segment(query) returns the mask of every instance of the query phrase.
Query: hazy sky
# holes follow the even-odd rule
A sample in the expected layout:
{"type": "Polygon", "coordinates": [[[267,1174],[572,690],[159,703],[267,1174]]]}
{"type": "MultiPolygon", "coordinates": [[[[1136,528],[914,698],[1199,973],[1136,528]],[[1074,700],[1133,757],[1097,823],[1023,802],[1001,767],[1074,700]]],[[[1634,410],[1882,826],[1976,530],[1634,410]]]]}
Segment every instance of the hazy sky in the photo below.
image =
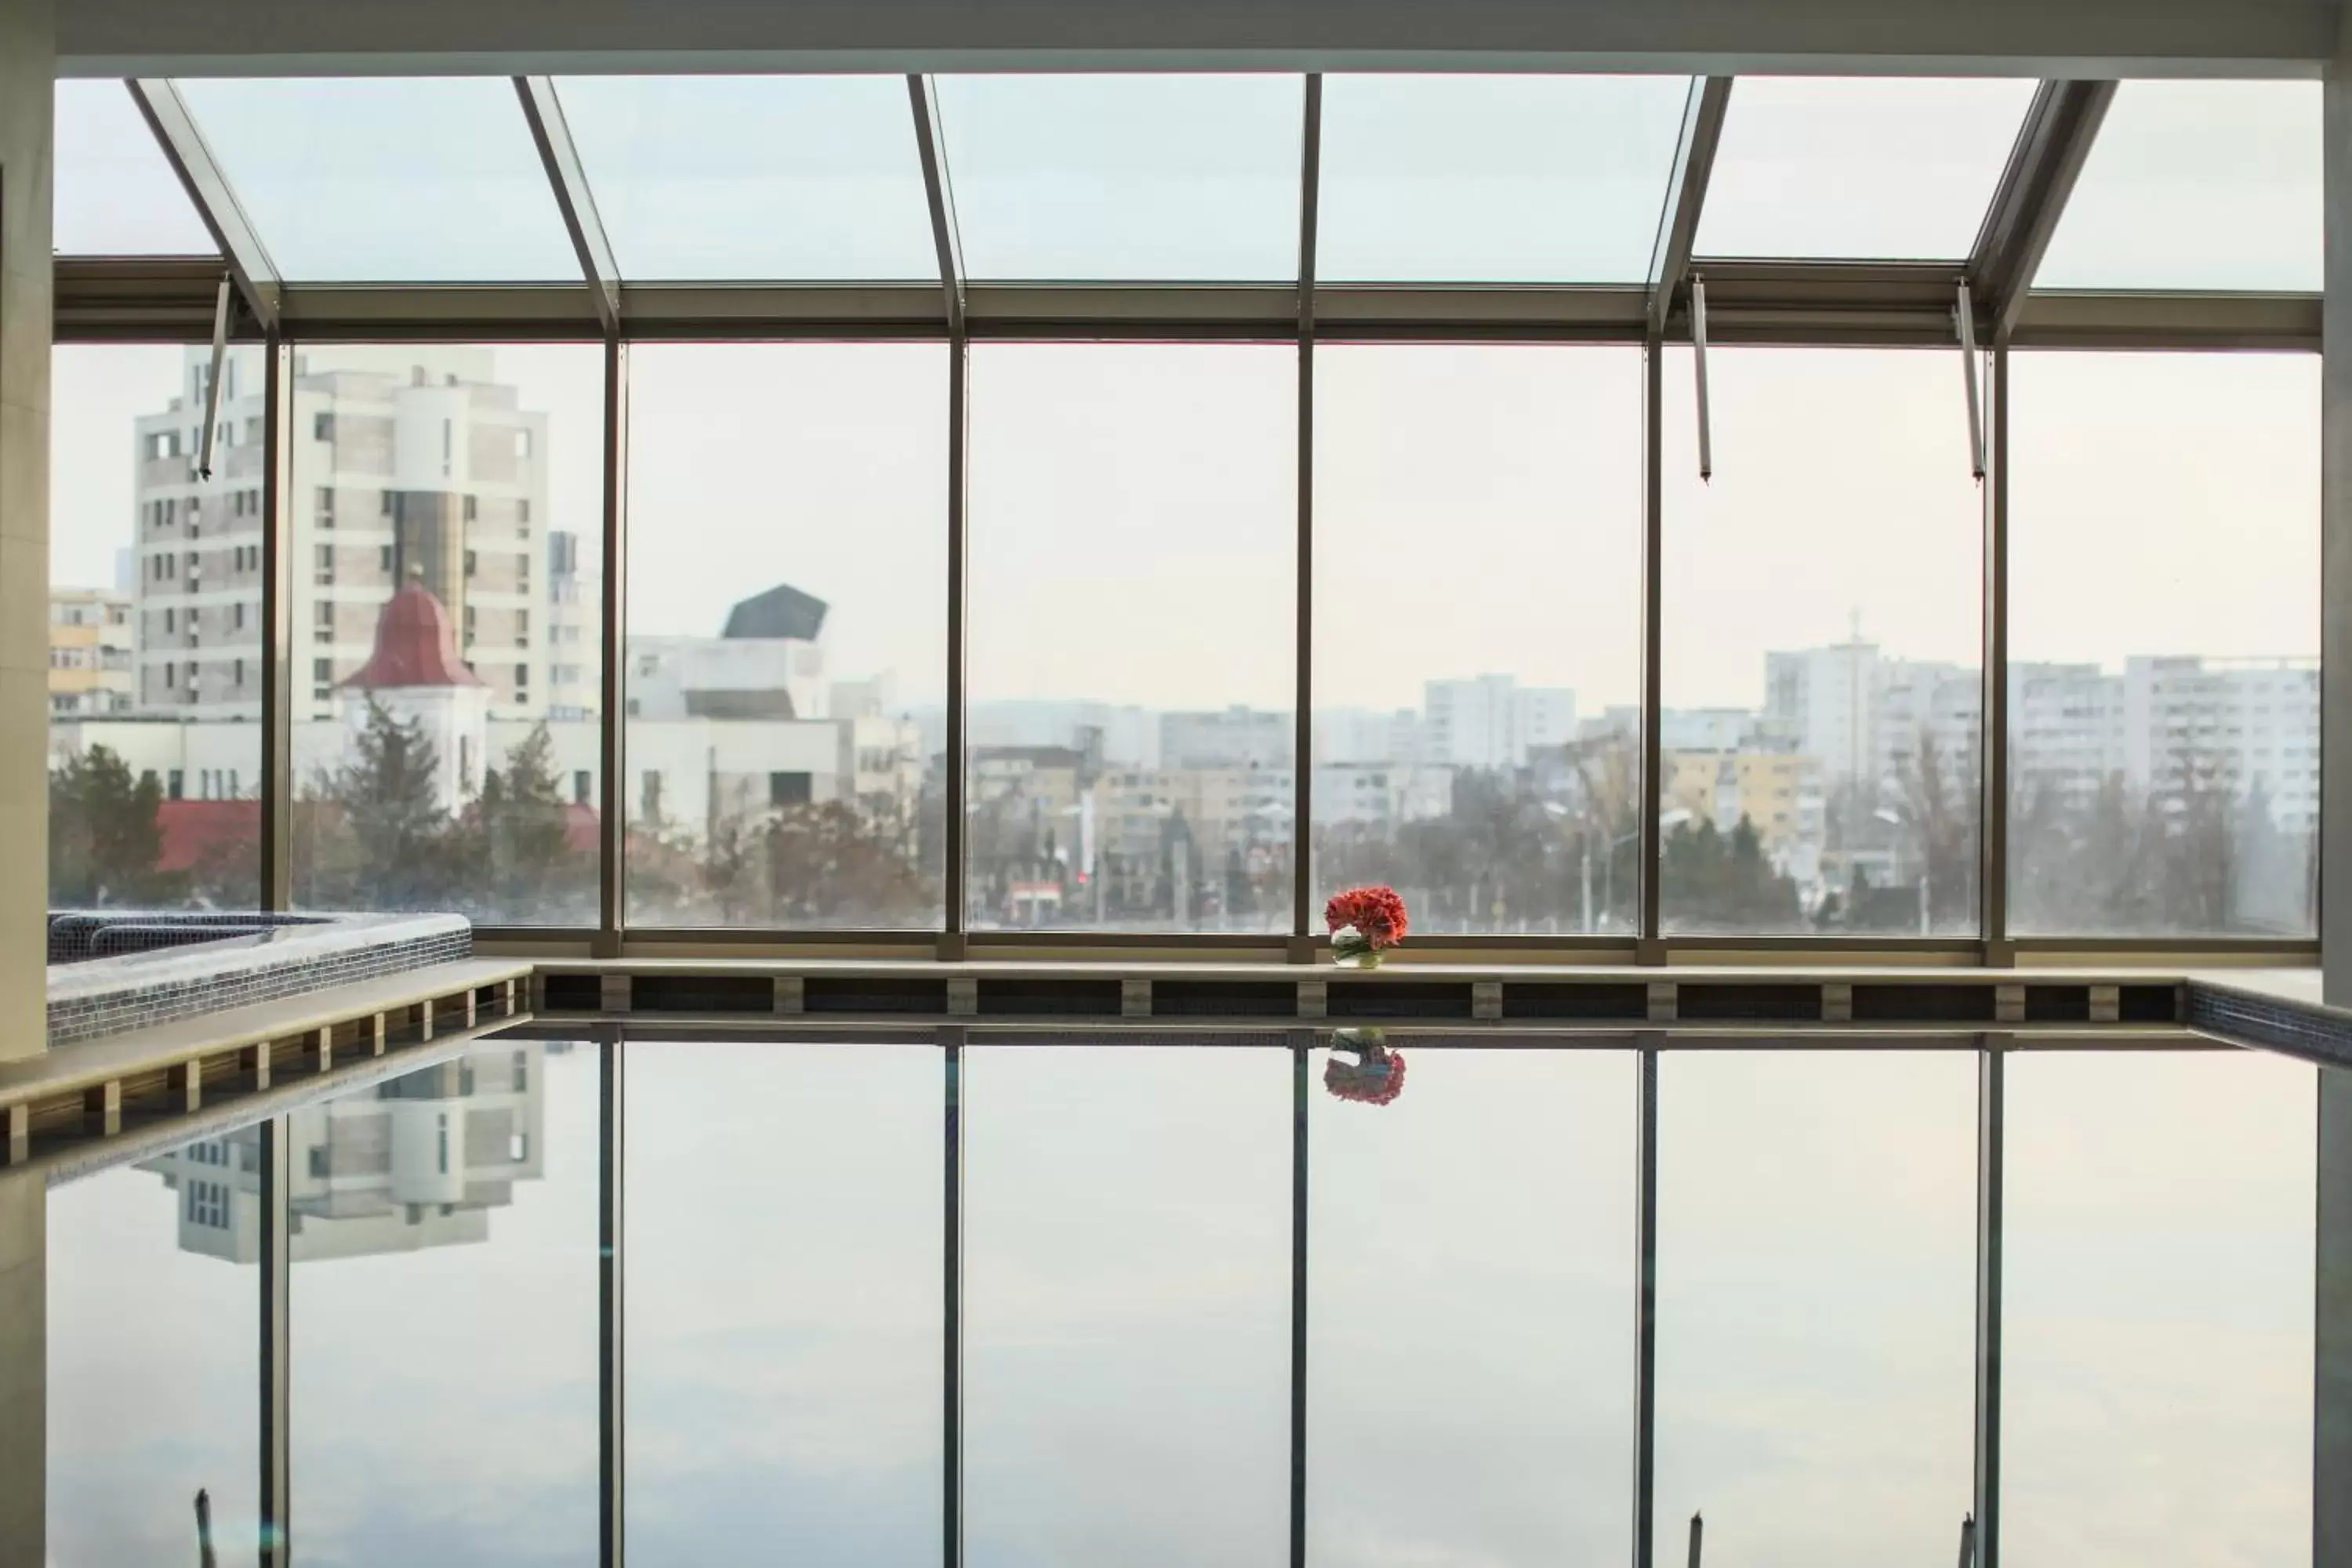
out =
{"type": "MultiPolygon", "coordinates": [[[[989,345],[973,350],[969,627],[972,699],[1087,697],[1162,708],[1292,701],[1296,352],[1276,346],[989,345]]],[[[1639,696],[1639,355],[1619,347],[1342,347],[1325,350],[1318,392],[1318,703],[1415,707],[1423,680],[1494,671],[1577,689],[1586,712],[1639,696]]],[[[1842,639],[1853,616],[1893,654],[1974,662],[1980,637],[1980,490],[1969,475],[1958,352],[1718,349],[1711,357],[1715,479],[1696,479],[1690,352],[1670,350],[1666,368],[1665,700],[1670,707],[1758,704],[1764,651],[1842,639]]],[[[2316,655],[2317,363],[2311,355],[2019,354],[2013,359],[2012,608],[2015,657],[2116,661],[2130,653],[2316,655]]],[[[938,700],[945,652],[945,352],[935,345],[644,346],[633,351],[631,626],[646,633],[715,634],[733,600],[785,580],[826,599],[835,673],[895,668],[904,701],[938,700]]],[[[107,583],[131,532],[131,421],[165,405],[181,381],[178,349],[68,347],[56,353],[53,568],[60,583],[107,583]]],[[[595,552],[601,411],[595,351],[577,346],[500,347],[498,373],[550,417],[551,519],[595,552]]]]}

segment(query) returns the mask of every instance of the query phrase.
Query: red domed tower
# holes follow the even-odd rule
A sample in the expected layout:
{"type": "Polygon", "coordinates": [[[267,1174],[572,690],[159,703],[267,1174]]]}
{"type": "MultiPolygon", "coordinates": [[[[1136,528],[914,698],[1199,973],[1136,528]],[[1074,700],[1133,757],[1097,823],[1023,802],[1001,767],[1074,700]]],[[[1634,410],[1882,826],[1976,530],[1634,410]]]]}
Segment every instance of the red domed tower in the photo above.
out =
{"type": "Polygon", "coordinates": [[[438,762],[437,795],[444,808],[453,814],[479,794],[484,782],[489,689],[460,658],[456,632],[441,602],[422,585],[421,574],[412,571],[411,581],[397,592],[380,613],[371,656],[362,668],[341,684],[353,695],[342,703],[346,728],[355,733],[365,727],[371,700],[403,721],[414,720],[435,747],[438,762]]]}

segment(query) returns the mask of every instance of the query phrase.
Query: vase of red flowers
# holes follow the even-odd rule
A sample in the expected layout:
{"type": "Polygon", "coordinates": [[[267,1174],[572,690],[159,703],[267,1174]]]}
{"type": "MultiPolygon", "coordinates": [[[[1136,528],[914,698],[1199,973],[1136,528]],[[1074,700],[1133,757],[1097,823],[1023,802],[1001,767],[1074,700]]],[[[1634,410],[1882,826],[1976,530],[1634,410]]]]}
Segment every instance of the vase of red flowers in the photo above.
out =
{"type": "Polygon", "coordinates": [[[1404,900],[1390,887],[1359,887],[1335,894],[1327,903],[1325,914],[1336,962],[1343,967],[1377,968],[1388,950],[1402,942],[1409,928],[1404,900]]]}

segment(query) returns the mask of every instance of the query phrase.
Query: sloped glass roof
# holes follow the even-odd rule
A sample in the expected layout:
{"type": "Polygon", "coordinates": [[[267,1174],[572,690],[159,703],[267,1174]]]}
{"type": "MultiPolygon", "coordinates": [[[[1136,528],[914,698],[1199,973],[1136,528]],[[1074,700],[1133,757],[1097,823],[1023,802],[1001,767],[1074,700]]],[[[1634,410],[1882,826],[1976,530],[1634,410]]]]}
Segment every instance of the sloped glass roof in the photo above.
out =
{"type": "Polygon", "coordinates": [[[1366,75],[1326,78],[1322,110],[1317,276],[1325,281],[1636,283],[1644,280],[1669,183],[1690,82],[1678,77],[1366,75]]]}
{"type": "Polygon", "coordinates": [[[2139,81],[2120,84],[2033,281],[2041,288],[2317,291],[2323,287],[2322,89],[2317,82],[2139,81]]]}
{"type": "Polygon", "coordinates": [[[276,267],[289,282],[578,281],[580,269],[512,83],[506,78],[186,80],[180,90],[276,267]]]}
{"type": "Polygon", "coordinates": [[[937,278],[938,265],[906,79],[888,76],[562,78],[557,92],[622,277],[641,280],[899,280],[937,278]]]}
{"type": "Polygon", "coordinates": [[[1700,256],[1803,259],[1957,260],[1969,254],[2037,87],[2026,79],[1740,78],[1734,85],[1694,247],[1700,256]]]}
{"type": "Polygon", "coordinates": [[[967,275],[975,280],[1157,281],[1264,281],[1297,278],[1305,84],[1297,75],[949,76],[937,79],[940,120],[967,275]]]}
{"type": "Polygon", "coordinates": [[[56,84],[54,250],[66,255],[164,256],[214,254],[214,240],[122,82],[110,80],[61,80],[56,84]]]}

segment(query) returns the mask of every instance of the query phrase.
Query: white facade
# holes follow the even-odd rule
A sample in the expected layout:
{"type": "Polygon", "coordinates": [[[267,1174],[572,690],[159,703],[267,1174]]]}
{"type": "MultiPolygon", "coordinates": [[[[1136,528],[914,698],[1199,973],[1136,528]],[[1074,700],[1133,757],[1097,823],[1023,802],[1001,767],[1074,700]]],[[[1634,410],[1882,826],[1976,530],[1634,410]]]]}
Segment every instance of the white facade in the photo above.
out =
{"type": "Polygon", "coordinates": [[[1234,707],[1221,710],[1166,712],[1160,717],[1160,766],[1170,769],[1267,768],[1288,766],[1294,748],[1294,722],[1287,712],[1234,707]]]}
{"type": "Polygon", "coordinates": [[[1489,674],[1467,679],[1436,680],[1424,683],[1423,760],[1438,765],[1487,769],[1524,767],[1531,747],[1563,745],[1577,738],[1574,692],[1569,689],[1519,688],[1514,676],[1489,674]]]}
{"type": "MultiPolygon", "coordinates": [[[[296,1107],[287,1116],[290,1152],[290,1256],[302,1263],[485,1241],[491,1210],[511,1204],[514,1184],[544,1177],[544,1046],[534,1042],[502,1042],[379,1086],[377,1092],[296,1107]]],[[[178,1244],[182,1249],[246,1265],[258,1260],[260,1237],[258,1142],[257,1130],[197,1141],[138,1166],[158,1174],[179,1199],[178,1244]]]]}
{"type": "MultiPolygon", "coordinates": [[[[307,346],[296,354],[289,528],[289,622],[295,640],[295,717],[331,717],[338,685],[367,659],[378,611],[411,569],[420,567],[460,628],[461,654],[490,688],[499,717],[535,715],[548,710],[547,416],[521,409],[514,389],[497,383],[493,351],[470,346],[307,346]]],[[[139,710],[258,718],[261,658],[263,360],[260,348],[233,347],[226,357],[212,480],[197,478],[209,349],[188,350],[184,394],[136,424],[134,585],[138,603],[139,710]]]]}

